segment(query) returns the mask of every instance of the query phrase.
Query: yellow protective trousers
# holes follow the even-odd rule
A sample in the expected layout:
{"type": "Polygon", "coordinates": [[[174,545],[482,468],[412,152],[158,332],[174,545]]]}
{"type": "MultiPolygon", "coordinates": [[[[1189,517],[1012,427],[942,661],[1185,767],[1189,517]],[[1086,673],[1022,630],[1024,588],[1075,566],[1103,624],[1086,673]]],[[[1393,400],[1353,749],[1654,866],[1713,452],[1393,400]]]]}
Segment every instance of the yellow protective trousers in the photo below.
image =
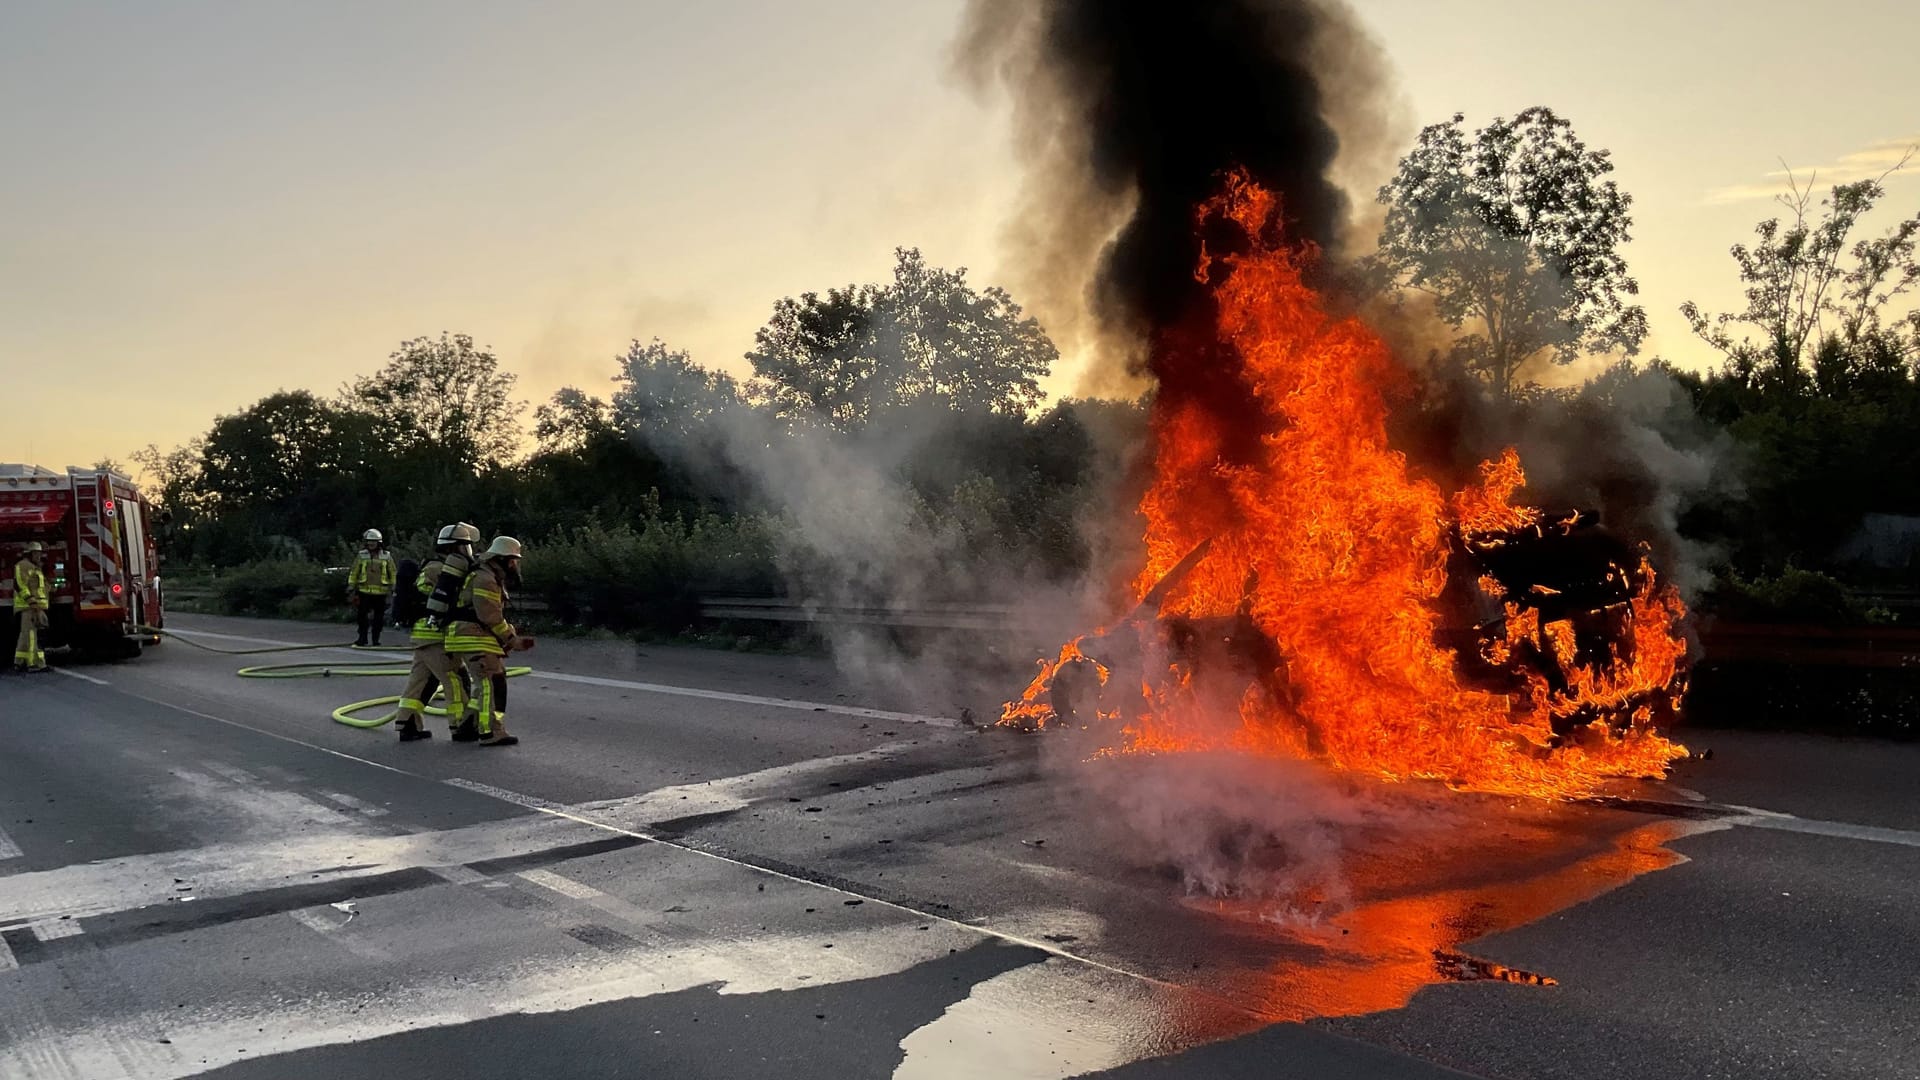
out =
{"type": "Polygon", "coordinates": [[[506,715],[506,667],[503,655],[498,655],[488,652],[469,652],[460,654],[465,676],[471,680],[473,708],[476,714],[478,732],[484,737],[491,733],[496,722],[504,723],[506,715]]]}
{"type": "Polygon", "coordinates": [[[400,699],[395,718],[396,723],[403,726],[419,722],[437,684],[445,689],[447,700],[446,709],[450,728],[457,725],[467,706],[467,674],[454,659],[450,657],[441,641],[436,640],[416,646],[407,682],[400,699]]]}
{"type": "Polygon", "coordinates": [[[47,667],[46,657],[39,640],[39,632],[47,626],[48,616],[44,610],[29,608],[15,611],[20,625],[14,657],[15,665],[32,670],[41,670],[47,667]]]}

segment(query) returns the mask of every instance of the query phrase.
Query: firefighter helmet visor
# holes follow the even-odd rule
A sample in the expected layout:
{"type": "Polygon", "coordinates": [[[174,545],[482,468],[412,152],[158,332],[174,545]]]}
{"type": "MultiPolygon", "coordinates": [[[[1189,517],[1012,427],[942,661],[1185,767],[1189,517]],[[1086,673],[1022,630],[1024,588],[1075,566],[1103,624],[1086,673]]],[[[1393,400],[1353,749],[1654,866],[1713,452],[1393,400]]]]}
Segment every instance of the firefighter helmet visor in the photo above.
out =
{"type": "Polygon", "coordinates": [[[369,529],[363,533],[362,540],[369,542],[383,542],[383,535],[376,529],[369,529]]]}
{"type": "Polygon", "coordinates": [[[450,527],[452,531],[451,539],[455,542],[478,543],[481,538],[481,534],[477,527],[465,522],[460,522],[450,527]]]}

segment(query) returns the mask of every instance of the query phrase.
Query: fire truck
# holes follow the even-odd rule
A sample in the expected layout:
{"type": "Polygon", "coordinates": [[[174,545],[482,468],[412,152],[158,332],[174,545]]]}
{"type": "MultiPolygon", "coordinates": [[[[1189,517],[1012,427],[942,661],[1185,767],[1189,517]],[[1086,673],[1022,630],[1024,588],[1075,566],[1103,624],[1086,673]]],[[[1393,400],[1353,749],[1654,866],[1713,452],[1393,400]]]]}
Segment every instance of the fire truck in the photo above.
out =
{"type": "Polygon", "coordinates": [[[33,540],[44,544],[50,588],[49,629],[42,639],[48,647],[69,646],[97,654],[128,658],[140,655],[144,644],[158,642],[151,629],[165,625],[152,508],[130,478],[106,470],[70,468],[63,474],[31,465],[0,464],[0,610],[11,611],[13,586],[11,570],[33,540]]]}

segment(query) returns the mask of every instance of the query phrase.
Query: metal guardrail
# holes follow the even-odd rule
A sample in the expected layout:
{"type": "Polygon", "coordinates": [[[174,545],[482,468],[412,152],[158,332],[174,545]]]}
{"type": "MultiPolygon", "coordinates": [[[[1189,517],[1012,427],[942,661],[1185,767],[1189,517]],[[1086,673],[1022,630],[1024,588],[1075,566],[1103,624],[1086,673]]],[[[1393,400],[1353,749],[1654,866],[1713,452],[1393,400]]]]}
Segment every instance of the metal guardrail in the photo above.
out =
{"type": "Polygon", "coordinates": [[[699,600],[699,616],[707,619],[812,624],[852,625],[984,631],[1001,631],[1012,627],[1014,609],[1004,605],[935,604],[912,608],[884,606],[857,606],[765,597],[704,597],[699,600]]]}

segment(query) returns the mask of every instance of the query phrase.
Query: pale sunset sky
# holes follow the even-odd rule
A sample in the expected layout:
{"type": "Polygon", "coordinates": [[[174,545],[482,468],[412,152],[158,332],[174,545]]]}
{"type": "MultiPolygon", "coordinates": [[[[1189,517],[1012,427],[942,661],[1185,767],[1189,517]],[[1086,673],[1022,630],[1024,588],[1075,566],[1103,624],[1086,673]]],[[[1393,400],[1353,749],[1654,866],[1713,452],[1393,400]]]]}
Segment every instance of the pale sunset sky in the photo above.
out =
{"type": "MultiPolygon", "coordinates": [[[[777,297],[885,275],[895,245],[918,246],[935,265],[968,266],[977,285],[1013,280],[1000,243],[1021,178],[1007,137],[1005,101],[978,97],[953,76],[948,51],[961,0],[713,0],[703,3],[549,2],[0,1],[0,377],[10,404],[0,417],[0,459],[59,467],[181,442],[277,388],[333,391],[412,336],[464,331],[497,351],[531,403],[570,383],[601,394],[628,339],[660,336],[705,364],[741,373],[753,333],[777,297]]],[[[1405,132],[1463,110],[1475,122],[1542,103],[1569,117],[1589,144],[1610,149],[1636,206],[1630,260],[1654,324],[1647,353],[1707,364],[1674,309],[1686,298],[1728,308],[1740,290],[1725,250],[1769,212],[1781,159],[1827,184],[1880,172],[1920,136],[1919,5],[1907,0],[1838,0],[1817,6],[1762,0],[1355,0],[1394,71],[1388,93],[1405,132]]],[[[1879,225],[1920,208],[1920,171],[1893,177],[1879,225]]],[[[1075,391],[1070,364],[1050,389],[1075,391]]]]}

